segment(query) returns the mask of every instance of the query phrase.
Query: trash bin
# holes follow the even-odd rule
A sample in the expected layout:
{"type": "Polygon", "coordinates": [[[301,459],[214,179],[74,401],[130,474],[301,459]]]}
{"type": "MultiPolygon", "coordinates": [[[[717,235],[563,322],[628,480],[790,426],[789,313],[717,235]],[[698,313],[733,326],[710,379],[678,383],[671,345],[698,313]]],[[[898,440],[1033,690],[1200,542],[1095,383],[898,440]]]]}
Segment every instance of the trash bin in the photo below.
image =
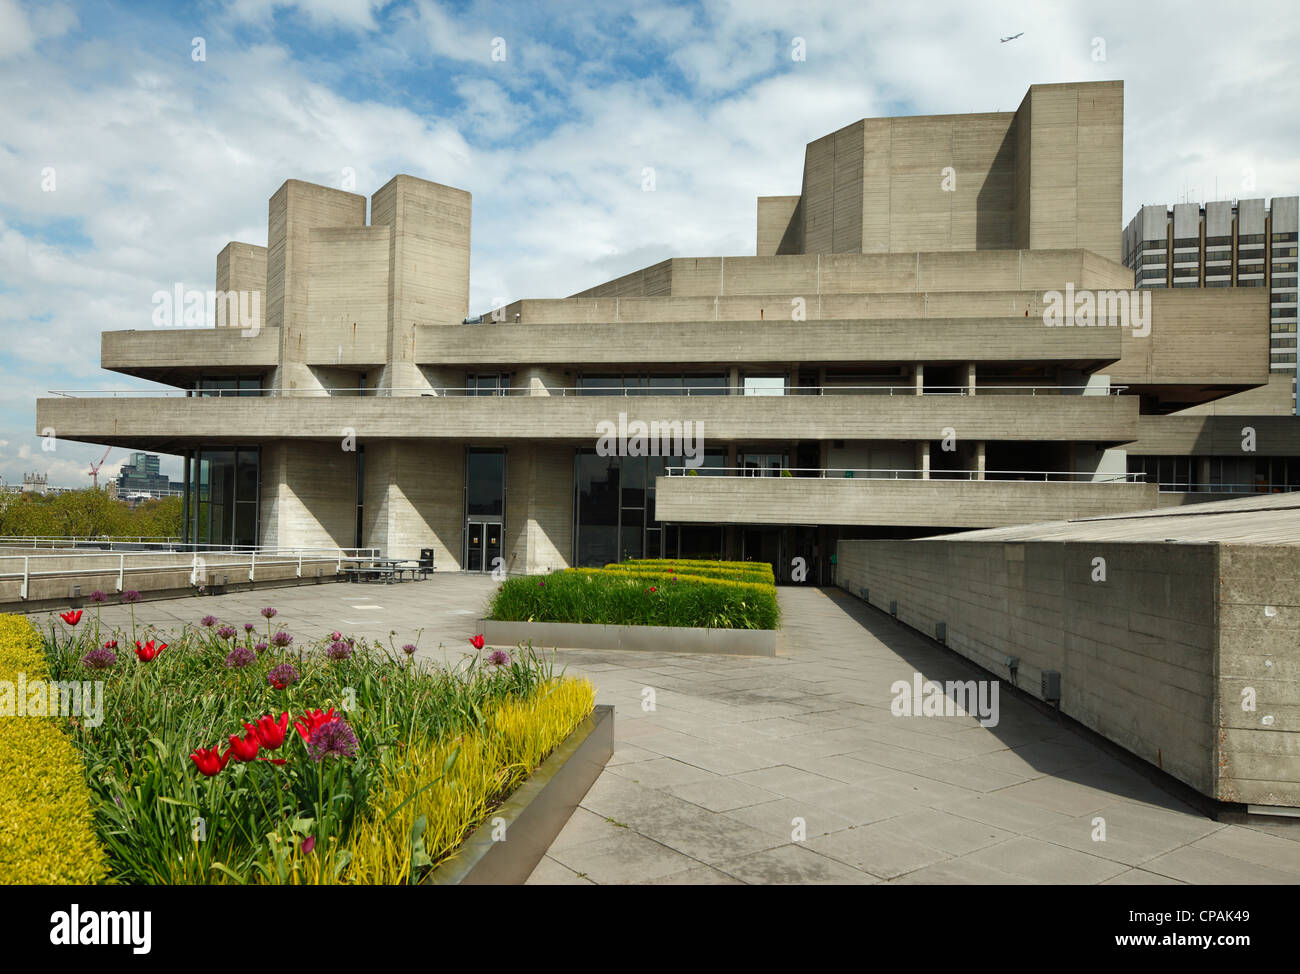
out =
{"type": "Polygon", "coordinates": [[[420,568],[430,570],[434,569],[434,549],[430,548],[422,548],[420,552],[420,568]]]}

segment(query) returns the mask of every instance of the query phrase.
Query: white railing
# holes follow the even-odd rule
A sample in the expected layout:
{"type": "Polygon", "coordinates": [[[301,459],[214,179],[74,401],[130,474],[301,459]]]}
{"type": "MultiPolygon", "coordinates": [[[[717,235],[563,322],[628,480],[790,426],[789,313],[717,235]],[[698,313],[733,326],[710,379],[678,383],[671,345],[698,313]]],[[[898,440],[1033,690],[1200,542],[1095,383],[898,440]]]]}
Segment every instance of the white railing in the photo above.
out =
{"type": "Polygon", "coordinates": [[[128,544],[136,546],[144,544],[163,545],[180,544],[182,539],[177,536],[0,536],[0,547],[63,547],[93,544],[98,545],[128,544]]]}
{"type": "Polygon", "coordinates": [[[658,388],[641,386],[575,387],[521,385],[482,391],[464,386],[432,387],[293,389],[268,388],[253,390],[155,390],[141,391],[107,390],[50,390],[49,395],[70,398],[260,398],[397,397],[464,398],[519,397],[637,397],[666,398],[700,396],[745,396],[758,398],[811,395],[871,395],[902,396],[935,395],[1120,395],[1128,386],[1046,385],[976,385],[973,391],[968,385],[939,386],[893,385],[845,385],[816,386],[787,385],[766,387],[691,385],[658,388]]]}
{"type": "Polygon", "coordinates": [[[294,565],[297,577],[302,577],[303,564],[335,562],[335,573],[341,572],[344,562],[365,563],[379,558],[379,548],[301,547],[261,547],[239,551],[227,549],[191,552],[154,549],[129,552],[88,552],[72,550],[47,554],[0,554],[0,581],[20,579],[20,599],[28,599],[33,579],[112,577],[111,588],[114,593],[127,592],[126,581],[128,573],[174,572],[189,568],[191,585],[198,586],[206,583],[207,576],[215,569],[230,574],[246,568],[248,581],[255,581],[258,569],[294,565]],[[159,556],[168,554],[191,554],[190,560],[176,559],[169,563],[159,562],[159,556]],[[76,562],[74,567],[40,568],[41,564],[76,562]]]}
{"type": "Polygon", "coordinates": [[[804,468],[700,467],[672,466],[664,469],[669,477],[690,476],[692,471],[699,476],[732,476],[789,479],[807,478],[883,480],[947,480],[1016,482],[1145,483],[1145,473],[1097,473],[1058,471],[990,470],[982,471],[941,469],[847,468],[804,468]]]}
{"type": "Polygon", "coordinates": [[[1285,493],[1300,490],[1300,486],[1281,484],[1239,483],[1229,483],[1212,484],[1184,482],[1159,482],[1158,486],[1159,492],[1216,493],[1244,494],[1265,493],[1285,493]]]}

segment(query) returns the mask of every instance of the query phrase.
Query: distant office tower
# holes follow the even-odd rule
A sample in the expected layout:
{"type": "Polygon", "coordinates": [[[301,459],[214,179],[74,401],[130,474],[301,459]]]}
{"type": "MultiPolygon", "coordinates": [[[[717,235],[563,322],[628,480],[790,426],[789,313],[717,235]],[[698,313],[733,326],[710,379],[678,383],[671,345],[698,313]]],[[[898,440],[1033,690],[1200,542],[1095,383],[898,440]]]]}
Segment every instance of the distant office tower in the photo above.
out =
{"type": "Polygon", "coordinates": [[[171,483],[168,477],[160,472],[160,459],[158,455],[138,452],[131,454],[129,461],[123,464],[116,482],[117,490],[122,493],[140,492],[153,493],[167,493],[171,488],[171,483]]]}
{"type": "Polygon", "coordinates": [[[1292,402],[1294,407],[1297,360],[1297,252],[1299,196],[1258,199],[1185,204],[1144,206],[1125,229],[1123,237],[1123,263],[1135,271],[1137,287],[1264,287],[1270,289],[1269,315],[1270,337],[1270,369],[1292,375],[1292,402]]]}

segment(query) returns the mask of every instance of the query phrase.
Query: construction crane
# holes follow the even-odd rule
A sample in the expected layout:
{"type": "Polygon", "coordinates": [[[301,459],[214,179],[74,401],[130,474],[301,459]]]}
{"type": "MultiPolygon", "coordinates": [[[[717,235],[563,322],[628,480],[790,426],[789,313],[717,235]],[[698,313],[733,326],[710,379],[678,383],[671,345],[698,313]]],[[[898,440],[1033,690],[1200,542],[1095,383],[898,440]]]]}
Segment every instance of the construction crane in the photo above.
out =
{"type": "Polygon", "coordinates": [[[110,446],[97,464],[92,462],[90,470],[94,489],[98,491],[98,473],[111,452],[112,447],[110,446]]]}

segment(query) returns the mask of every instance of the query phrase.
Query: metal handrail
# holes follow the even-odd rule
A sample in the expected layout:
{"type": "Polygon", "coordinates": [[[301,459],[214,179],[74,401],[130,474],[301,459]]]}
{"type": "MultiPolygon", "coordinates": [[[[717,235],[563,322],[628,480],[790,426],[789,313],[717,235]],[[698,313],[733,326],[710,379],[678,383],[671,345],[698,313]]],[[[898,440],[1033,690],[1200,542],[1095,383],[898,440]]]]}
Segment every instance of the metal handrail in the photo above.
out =
{"type": "Polygon", "coordinates": [[[1159,482],[1158,486],[1159,492],[1216,493],[1282,493],[1300,490],[1300,485],[1244,483],[1207,484],[1187,482],[1159,482]]]}
{"type": "Polygon", "coordinates": [[[786,396],[857,393],[894,396],[1007,394],[1052,395],[1071,393],[1102,395],[1120,395],[1128,386],[976,384],[973,393],[968,385],[917,387],[914,383],[905,385],[837,385],[811,386],[789,385],[749,388],[744,386],[692,385],[658,388],[626,385],[605,387],[513,386],[482,392],[465,386],[368,388],[288,389],[273,388],[236,390],[49,390],[50,395],[68,398],[326,398],[340,396],[367,398],[414,396],[444,398],[545,397],[632,397],[667,398],[690,397],[692,393],[715,396],[724,395],[766,398],[786,396]]]}
{"type": "MultiPolygon", "coordinates": [[[[132,547],[134,553],[156,552],[160,553],[205,554],[255,554],[275,556],[284,553],[324,554],[334,558],[338,552],[344,552],[343,557],[377,557],[379,549],[375,547],[343,548],[336,546],[273,546],[218,544],[186,542],[175,539],[143,536],[136,540],[123,538],[43,536],[37,537],[13,537],[0,537],[0,547],[56,547],[60,545],[109,545],[108,551],[114,551],[113,545],[154,545],[149,548],[132,547]]],[[[73,557],[75,552],[70,550],[52,557],[73,557]]],[[[91,556],[106,553],[102,550],[97,552],[83,552],[91,556]]],[[[0,557],[20,557],[11,555],[0,555],[0,557]]]]}
{"type": "Polygon", "coordinates": [[[0,547],[30,546],[34,548],[43,545],[91,543],[100,544],[143,544],[147,543],[166,544],[179,544],[182,539],[178,536],[0,536],[0,547]]]}
{"type": "Polygon", "coordinates": [[[268,548],[250,548],[245,551],[175,552],[192,555],[189,563],[156,564],[142,563],[145,559],[170,552],[151,550],[131,552],[64,552],[45,554],[0,554],[0,562],[18,560],[22,562],[22,571],[0,571],[0,579],[21,579],[20,599],[29,598],[31,579],[115,575],[113,588],[116,593],[124,592],[127,573],[146,573],[190,569],[192,585],[199,585],[200,572],[211,568],[238,569],[247,566],[249,582],[255,581],[257,568],[295,565],[297,577],[302,577],[303,562],[335,562],[335,573],[341,571],[345,561],[365,562],[379,557],[379,548],[268,548]],[[33,571],[32,562],[55,559],[92,559],[110,559],[108,565],[38,570],[33,571]]]}
{"type": "Polygon", "coordinates": [[[788,470],[792,478],[811,477],[830,479],[903,480],[912,479],[987,481],[1024,482],[1049,482],[1051,478],[1090,483],[1145,483],[1145,472],[1107,474],[1061,471],[987,470],[982,472],[958,469],[848,468],[811,468],[701,467],[671,466],[664,469],[669,477],[687,476],[692,469],[699,476],[722,474],[728,476],[733,470],[747,476],[781,479],[788,470]]]}

